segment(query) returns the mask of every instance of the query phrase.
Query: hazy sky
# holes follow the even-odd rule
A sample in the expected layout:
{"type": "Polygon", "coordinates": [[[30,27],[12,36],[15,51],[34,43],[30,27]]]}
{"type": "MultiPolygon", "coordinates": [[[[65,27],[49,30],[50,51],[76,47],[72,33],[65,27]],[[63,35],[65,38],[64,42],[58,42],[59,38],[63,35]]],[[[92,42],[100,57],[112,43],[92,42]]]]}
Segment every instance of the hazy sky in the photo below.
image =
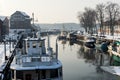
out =
{"type": "Polygon", "coordinates": [[[34,11],[35,17],[37,20],[38,18],[39,23],[54,23],[73,22],[78,23],[77,14],[79,11],[83,11],[85,7],[88,7],[95,8],[96,4],[103,3],[105,3],[109,1],[114,2],[120,4],[120,0],[0,0],[0,15],[9,16],[14,13],[14,12],[18,10],[18,11],[22,11],[27,13],[30,17],[34,11]]]}

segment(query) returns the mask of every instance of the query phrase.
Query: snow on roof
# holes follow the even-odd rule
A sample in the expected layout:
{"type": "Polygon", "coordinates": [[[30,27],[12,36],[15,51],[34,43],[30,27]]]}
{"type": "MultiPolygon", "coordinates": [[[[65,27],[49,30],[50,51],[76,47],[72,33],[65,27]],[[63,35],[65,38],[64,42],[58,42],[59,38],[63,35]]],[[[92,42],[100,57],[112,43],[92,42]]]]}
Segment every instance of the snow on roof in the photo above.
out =
{"type": "Polygon", "coordinates": [[[4,21],[6,17],[7,16],[0,16],[0,20],[4,21]]]}
{"type": "Polygon", "coordinates": [[[115,36],[105,35],[107,37],[104,39],[109,39],[116,40],[120,39],[120,36],[114,35],[115,36]]]}
{"type": "Polygon", "coordinates": [[[17,12],[20,12],[22,15],[27,16],[28,16],[25,12],[19,11],[17,12]]]}

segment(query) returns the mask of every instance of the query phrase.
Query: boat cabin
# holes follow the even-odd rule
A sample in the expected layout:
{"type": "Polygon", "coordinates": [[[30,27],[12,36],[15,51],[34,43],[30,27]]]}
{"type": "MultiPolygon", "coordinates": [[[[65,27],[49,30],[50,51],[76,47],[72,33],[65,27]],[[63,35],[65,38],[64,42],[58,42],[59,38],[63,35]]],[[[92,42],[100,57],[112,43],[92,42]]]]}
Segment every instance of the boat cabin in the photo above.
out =
{"type": "Polygon", "coordinates": [[[48,48],[47,50],[49,51],[46,51],[45,43],[45,39],[37,38],[26,38],[28,39],[23,39],[23,44],[22,42],[23,47],[20,49],[19,47],[16,51],[16,55],[14,59],[14,61],[11,66],[11,72],[12,80],[63,80],[62,77],[62,65],[60,61],[58,60],[56,56],[57,54],[53,52],[52,48],[48,48]]]}

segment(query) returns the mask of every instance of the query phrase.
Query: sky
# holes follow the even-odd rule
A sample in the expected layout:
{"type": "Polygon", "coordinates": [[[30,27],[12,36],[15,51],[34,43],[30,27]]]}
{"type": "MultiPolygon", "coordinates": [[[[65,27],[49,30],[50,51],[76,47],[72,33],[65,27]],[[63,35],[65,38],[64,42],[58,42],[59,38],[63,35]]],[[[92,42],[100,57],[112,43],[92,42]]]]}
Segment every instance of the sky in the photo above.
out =
{"type": "Polygon", "coordinates": [[[85,7],[89,7],[95,9],[96,4],[103,3],[105,3],[109,1],[114,2],[120,4],[120,0],[0,0],[0,15],[3,16],[8,16],[12,15],[15,11],[21,11],[25,12],[31,17],[32,17],[32,13],[34,13],[34,16],[35,20],[38,20],[37,24],[38,23],[71,23],[69,22],[74,23],[79,23],[78,19],[77,18],[78,12],[83,12],[85,7]]]}

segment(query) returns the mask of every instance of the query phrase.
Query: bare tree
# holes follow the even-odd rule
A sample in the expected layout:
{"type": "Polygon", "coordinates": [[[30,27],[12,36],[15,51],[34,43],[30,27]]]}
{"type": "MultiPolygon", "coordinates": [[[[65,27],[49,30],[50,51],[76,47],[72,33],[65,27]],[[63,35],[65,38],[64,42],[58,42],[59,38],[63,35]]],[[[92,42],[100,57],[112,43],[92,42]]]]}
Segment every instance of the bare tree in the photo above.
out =
{"type": "Polygon", "coordinates": [[[83,13],[79,12],[78,14],[78,18],[81,26],[85,29],[85,32],[89,31],[87,29],[88,26],[87,25],[85,15],[84,17],[83,13]]]}
{"type": "Polygon", "coordinates": [[[78,15],[78,18],[82,26],[85,28],[86,32],[91,33],[92,35],[94,27],[96,27],[96,11],[90,8],[85,8],[85,12],[83,12],[83,13],[78,15]]]}
{"type": "Polygon", "coordinates": [[[109,20],[109,26],[111,34],[112,35],[114,35],[114,30],[115,22],[117,19],[120,13],[120,6],[116,3],[108,2],[106,8],[106,12],[107,18],[106,18],[108,22],[109,20]]]}
{"type": "Polygon", "coordinates": [[[101,4],[96,5],[96,10],[98,23],[100,24],[100,32],[104,34],[103,31],[103,25],[105,17],[105,6],[102,2],[101,4]]]}

